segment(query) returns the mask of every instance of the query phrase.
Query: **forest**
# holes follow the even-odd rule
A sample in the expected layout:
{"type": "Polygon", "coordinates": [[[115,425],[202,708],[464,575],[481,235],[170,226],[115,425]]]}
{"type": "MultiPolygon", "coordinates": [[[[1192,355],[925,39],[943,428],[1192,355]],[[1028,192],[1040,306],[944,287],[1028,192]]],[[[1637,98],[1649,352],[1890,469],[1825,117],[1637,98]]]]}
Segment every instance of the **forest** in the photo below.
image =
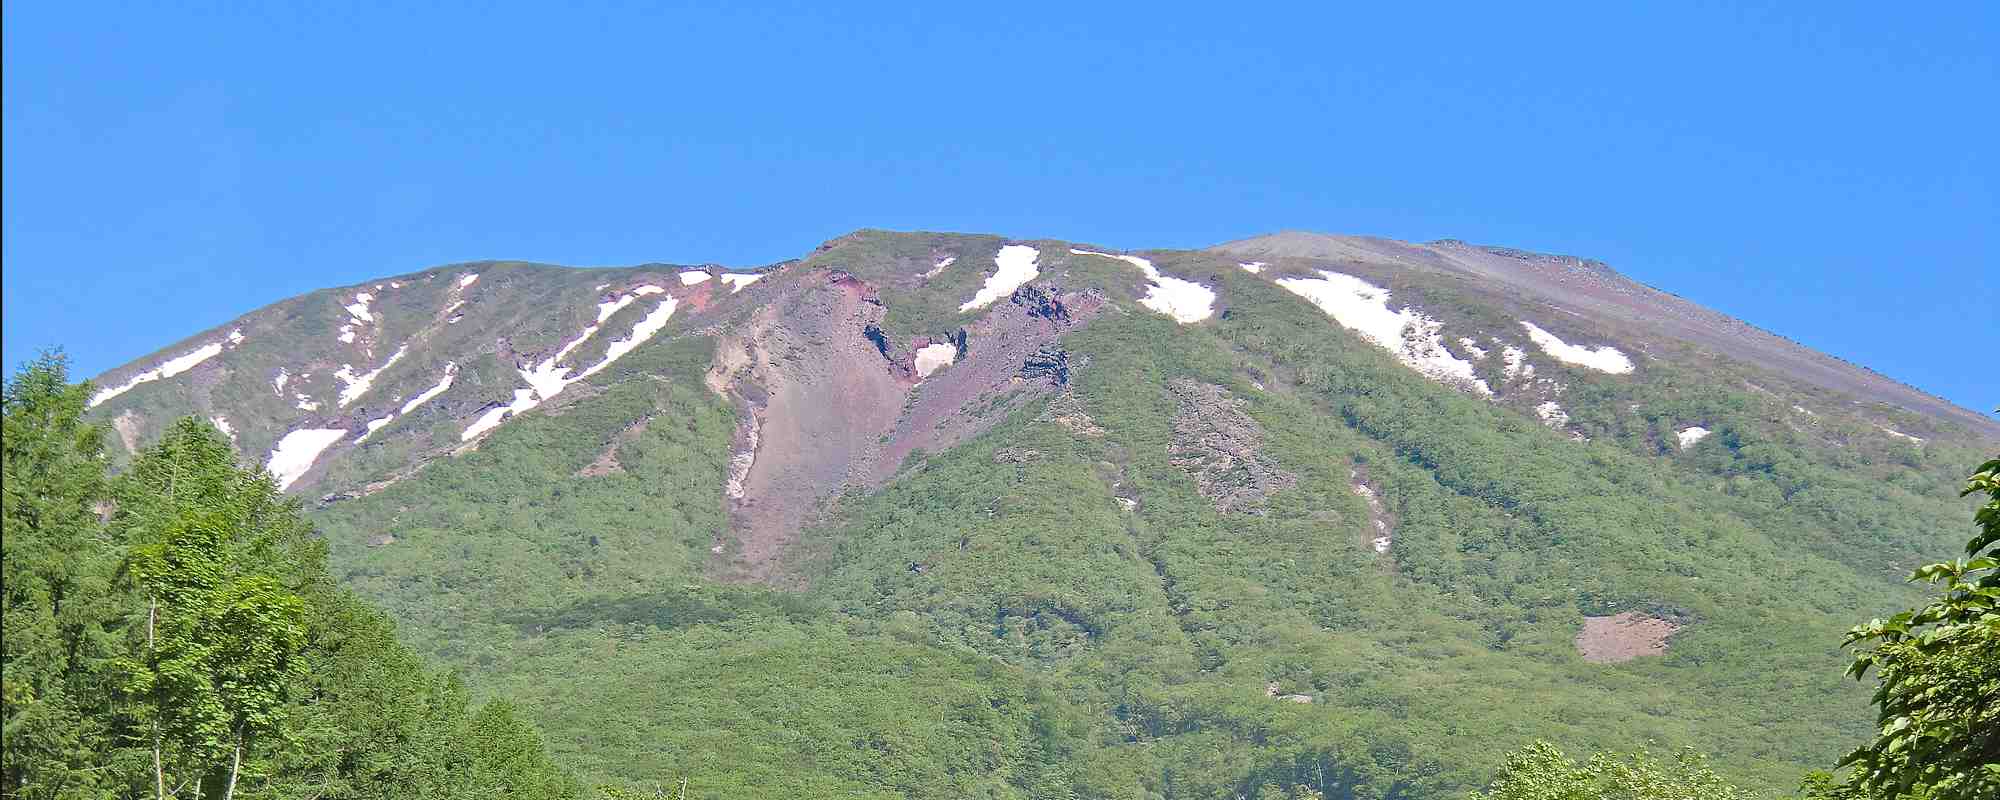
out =
{"type": "Polygon", "coordinates": [[[25,366],[6,387],[5,797],[561,797],[1430,798],[1993,797],[2000,667],[1992,501],[1976,510],[1980,533],[1957,561],[1929,563],[1964,539],[1967,491],[1993,499],[1995,465],[1948,441],[1915,448],[1826,427],[1802,430],[1771,422],[1775,400],[1660,362],[1637,385],[1563,372],[1578,442],[1505,408],[1443,389],[1329,326],[1316,310],[1262,281],[1230,284],[1231,315],[1194,329],[1151,315],[1114,313],[1063,339],[1075,376],[1032,403],[991,398],[1001,417],[986,432],[941,453],[915,452],[889,485],[832,499],[789,560],[799,588],[716,582],[704,568],[728,515],[719,498],[736,412],[702,384],[714,341],[682,335],[636,351],[582,389],[588,400],[511,421],[486,442],[367,495],[306,505],[282,494],[206,420],[185,417],[127,461],[104,458],[106,429],[83,412],[90,391],[53,355],[25,366]],[[1572,639],[1586,619],[1639,612],[1682,625],[1665,653],[1608,667],[1578,660],[1572,639]],[[1220,419],[1263,454],[1253,469],[1195,473],[1187,431],[1220,419]],[[1661,434],[1683,419],[1705,419],[1716,434],[1685,451],[1664,449],[1661,434]],[[1394,524],[1393,546],[1370,549],[1371,519],[1394,524]],[[609,442],[618,470],[587,471],[609,442]]]}
{"type": "Polygon", "coordinates": [[[395,623],[330,579],[325,548],[293,499],[282,496],[261,469],[240,467],[225,437],[204,420],[184,419],[119,475],[108,476],[102,457],[104,429],[81,420],[89,385],[69,382],[64,360],[52,355],[29,364],[6,382],[4,407],[4,782],[0,794],[10,798],[570,798],[582,796],[578,780],[549,760],[533,727],[506,701],[475,702],[462,681],[398,643],[395,623]]]}

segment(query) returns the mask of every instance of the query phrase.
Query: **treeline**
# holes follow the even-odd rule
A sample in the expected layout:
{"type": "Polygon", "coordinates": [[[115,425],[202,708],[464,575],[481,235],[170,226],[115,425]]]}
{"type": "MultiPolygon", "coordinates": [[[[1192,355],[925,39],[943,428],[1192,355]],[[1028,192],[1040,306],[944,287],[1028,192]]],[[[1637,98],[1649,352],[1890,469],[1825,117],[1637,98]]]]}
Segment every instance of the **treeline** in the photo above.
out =
{"type": "Polygon", "coordinates": [[[505,702],[473,706],[464,687],[398,643],[390,619],[334,584],[325,567],[326,550],[300,512],[259,469],[238,466],[228,441],[205,421],[182,419],[116,477],[107,474],[101,427],[82,422],[89,384],[71,384],[63,357],[46,355],[22,368],[4,387],[4,661],[4,754],[0,756],[0,795],[9,798],[567,798],[581,795],[576,781],[549,761],[536,734],[505,702]]]}

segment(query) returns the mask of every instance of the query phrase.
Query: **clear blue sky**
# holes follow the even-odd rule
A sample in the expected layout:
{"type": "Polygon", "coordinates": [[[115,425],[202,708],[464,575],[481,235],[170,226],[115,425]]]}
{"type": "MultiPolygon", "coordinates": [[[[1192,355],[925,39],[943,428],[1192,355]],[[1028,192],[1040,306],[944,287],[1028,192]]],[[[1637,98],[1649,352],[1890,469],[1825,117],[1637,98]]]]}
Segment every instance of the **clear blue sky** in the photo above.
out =
{"type": "Polygon", "coordinates": [[[1992,351],[2000,336],[2000,4],[1664,3],[1643,11],[1600,2],[1537,10],[1489,2],[1400,12],[1383,5],[1208,3],[1198,10],[1064,3],[746,6],[732,3],[602,5],[569,15],[509,4],[357,11],[342,4],[229,4],[257,9],[7,1],[4,22],[4,349],[9,368],[45,345],[63,344],[87,376],[287,295],[453,261],[509,257],[588,266],[657,261],[757,264],[800,255],[822,240],[859,227],[973,231],[1090,241],[1116,247],[1195,247],[1281,228],[1468,240],[1601,258],[1630,275],[1985,412],[2000,404],[1992,351]]]}

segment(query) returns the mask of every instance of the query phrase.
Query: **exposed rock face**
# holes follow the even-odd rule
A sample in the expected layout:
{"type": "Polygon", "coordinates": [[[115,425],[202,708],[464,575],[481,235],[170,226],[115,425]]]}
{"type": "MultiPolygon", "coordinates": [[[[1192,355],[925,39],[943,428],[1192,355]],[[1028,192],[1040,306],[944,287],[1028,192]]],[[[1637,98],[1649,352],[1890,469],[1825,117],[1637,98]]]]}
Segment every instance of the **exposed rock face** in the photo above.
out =
{"type": "Polygon", "coordinates": [[[1106,431],[1091,418],[1073,392],[1065,390],[1057,395],[1051,400],[1047,409],[1036,420],[1043,422],[1051,422],[1061,426],[1078,436],[1093,438],[1102,437],[1106,431]]]}
{"type": "Polygon", "coordinates": [[[706,383],[736,403],[741,419],[724,491],[734,513],[730,535],[738,544],[726,563],[719,557],[710,572],[725,580],[786,583],[782,560],[801,530],[846,486],[872,488],[892,478],[912,451],[946,449],[993,425],[1010,410],[1047,392],[1053,384],[1025,384],[1016,379],[1025,364],[1053,351],[1061,380],[1067,380],[1067,360],[1053,344],[1064,332],[1095,314],[1104,301],[1093,294],[1047,290],[1035,307],[1063,308],[1062,315],[1036,315],[1020,304],[999,304],[949,337],[958,358],[950,367],[919,378],[912,353],[898,347],[880,325],[886,311],[875,289],[840,269],[805,271],[771,286],[777,296],[751,313],[744,327],[722,338],[706,383]]]}
{"type": "Polygon", "coordinates": [[[1045,287],[1031,285],[1018,288],[1010,297],[1010,302],[1023,308],[1030,316],[1049,320],[1060,323],[1066,323],[1070,321],[1069,311],[1063,302],[1045,287]]]}
{"type": "MultiPolygon", "coordinates": [[[[1026,380],[1028,368],[1022,365],[1048,361],[1048,353],[1062,353],[1056,342],[1064,334],[1089,322],[1104,306],[1104,298],[1093,292],[1067,292],[1046,288],[1047,302],[1067,309],[1060,318],[1030,313],[1028,306],[998,302],[978,320],[958,330],[951,338],[960,353],[950,368],[932,373],[914,393],[871,469],[871,481],[878,483],[892,478],[913,450],[940,451],[992,426],[1014,409],[1036,400],[1060,385],[1050,380],[1026,380]]],[[[1061,362],[1061,379],[1067,381],[1069,366],[1066,354],[1055,359],[1061,362]]]]}
{"type": "Polygon", "coordinates": [[[1198,492],[1213,502],[1218,511],[1264,514],[1269,496],[1296,485],[1296,475],[1279,468],[1262,450],[1263,432],[1257,422],[1242,411],[1243,401],[1229,395],[1224,388],[1183,378],[1169,382],[1168,389],[1181,406],[1174,420],[1169,453],[1172,462],[1195,479],[1198,492]]]}
{"type": "Polygon", "coordinates": [[[740,544],[734,563],[713,565],[718,578],[769,581],[778,574],[780,559],[819,502],[851,479],[863,477],[855,467],[872,461],[882,433],[893,426],[910,383],[884,358],[877,342],[864,332],[876,328],[884,312],[872,288],[838,270],[815,270],[783,285],[780,296],[755,311],[742,332],[726,337],[719,345],[708,383],[734,399],[755,421],[750,463],[739,482],[741,497],[735,499],[733,532],[740,544]]]}
{"type": "Polygon", "coordinates": [[[1070,374],[1068,352],[1062,349],[1051,345],[1040,348],[1024,360],[1019,372],[1023,379],[1038,380],[1045,379],[1055,386],[1062,386],[1067,384],[1070,374]]]}

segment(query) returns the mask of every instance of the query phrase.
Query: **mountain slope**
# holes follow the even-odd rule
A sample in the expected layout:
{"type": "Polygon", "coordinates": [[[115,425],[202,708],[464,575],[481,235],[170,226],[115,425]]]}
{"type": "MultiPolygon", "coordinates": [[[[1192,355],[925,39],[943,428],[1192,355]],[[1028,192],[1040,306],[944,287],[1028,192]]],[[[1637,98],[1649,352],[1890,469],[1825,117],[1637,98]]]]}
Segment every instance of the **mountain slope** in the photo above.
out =
{"type": "Polygon", "coordinates": [[[1675,339],[1732,359],[1748,362],[1804,383],[1849,394],[1862,401],[1896,406],[1965,426],[1989,439],[2000,435],[2000,420],[1963,408],[1873,372],[1619,275],[1601,262],[1565,256],[1552,256],[1506,248],[1476,246],[1450,240],[1424,244],[1409,244],[1379,238],[1288,232],[1223,243],[1210,249],[1251,258],[1300,258],[1323,262],[1369,263],[1459,276],[1474,284],[1511,289],[1560,313],[1581,317],[1595,323],[1628,325],[1647,336],[1675,339]]]}
{"type": "Polygon", "coordinates": [[[1810,353],[1718,346],[1711,312],[1663,303],[1595,266],[1581,295],[1561,295],[1567,262],[1463,248],[1338,239],[1231,244],[1213,251],[1123,253],[1067,242],[861,231],[764,270],[458,265],[287,300],[104,376],[108,387],[195,353],[94,408],[135,444],[179,413],[228,420],[242,452],[269,459],[309,498],[341,578],[397,615],[408,638],[536,713],[556,751],[594,777],[666,784],[683,775],[712,796],[1279,796],[1305,786],[1333,796],[1450,797],[1486,779],[1502,752],[1538,735],[1579,747],[1700,744],[1735,774],[1780,790],[1869,730],[1862,689],[1840,678],[1839,633],[1875,611],[1909,603],[1902,572],[1962,539],[1956,481],[1992,444],[1990,423],[1967,411],[1909,402],[1810,353]],[[326,431],[323,451],[283,447],[302,431],[326,431]]]}

